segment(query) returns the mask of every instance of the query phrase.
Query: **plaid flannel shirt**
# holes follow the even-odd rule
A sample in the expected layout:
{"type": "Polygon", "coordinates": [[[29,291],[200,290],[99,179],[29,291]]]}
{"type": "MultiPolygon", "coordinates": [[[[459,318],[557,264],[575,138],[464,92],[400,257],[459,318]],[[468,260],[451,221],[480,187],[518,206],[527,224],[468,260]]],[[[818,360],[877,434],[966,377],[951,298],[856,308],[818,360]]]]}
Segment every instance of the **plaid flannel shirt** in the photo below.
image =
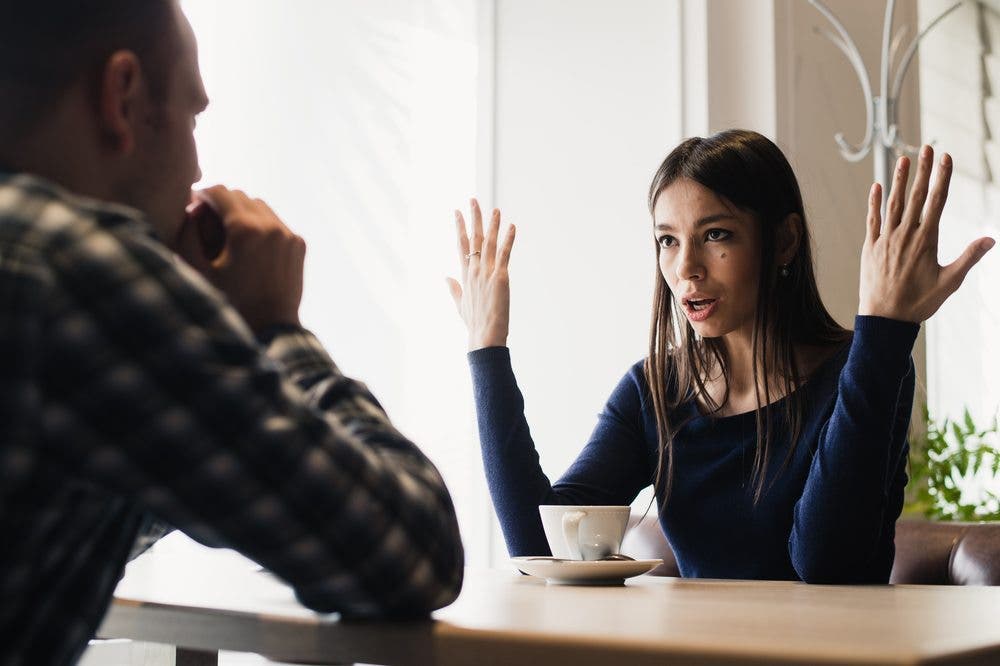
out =
{"type": "Polygon", "coordinates": [[[302,329],[283,328],[257,340],[221,294],[155,239],[152,229],[134,210],[76,197],[47,182],[22,174],[0,174],[0,605],[0,665],[74,663],[99,624],[142,525],[155,515],[205,543],[233,547],[287,580],[303,604],[319,611],[366,617],[423,614],[454,601],[462,582],[463,554],[453,504],[438,471],[416,447],[393,428],[381,407],[362,384],[343,376],[315,338],[302,329]]]}

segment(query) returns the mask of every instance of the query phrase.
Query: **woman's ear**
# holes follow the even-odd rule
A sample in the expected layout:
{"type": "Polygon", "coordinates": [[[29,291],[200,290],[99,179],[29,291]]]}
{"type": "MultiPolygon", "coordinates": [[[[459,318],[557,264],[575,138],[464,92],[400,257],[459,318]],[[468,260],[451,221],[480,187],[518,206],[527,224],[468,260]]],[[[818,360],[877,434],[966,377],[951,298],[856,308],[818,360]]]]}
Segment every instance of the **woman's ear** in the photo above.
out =
{"type": "Polygon", "coordinates": [[[775,256],[779,265],[783,266],[791,263],[797,252],[803,236],[803,219],[796,213],[791,213],[784,218],[779,226],[776,236],[776,247],[775,256]]]}

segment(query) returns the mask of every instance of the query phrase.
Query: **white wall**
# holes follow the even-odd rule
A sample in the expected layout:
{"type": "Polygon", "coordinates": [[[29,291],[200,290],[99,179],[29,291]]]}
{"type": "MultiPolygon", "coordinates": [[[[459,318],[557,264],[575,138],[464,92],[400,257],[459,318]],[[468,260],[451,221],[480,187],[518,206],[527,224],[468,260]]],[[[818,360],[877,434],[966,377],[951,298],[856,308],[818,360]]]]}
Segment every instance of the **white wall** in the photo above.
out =
{"type": "Polygon", "coordinates": [[[646,191],[657,165],[680,139],[678,2],[658,0],[611,1],[498,0],[496,6],[495,189],[493,202],[519,230],[511,264],[512,301],[510,345],[515,371],[526,400],[528,420],[545,470],[553,480],[563,472],[585,442],[607,397],[627,368],[645,354],[655,265],[650,221],[645,202],[646,191]]]}
{"type": "Polygon", "coordinates": [[[685,0],[681,3],[682,23],[684,101],[683,132],[685,136],[702,136],[729,128],[752,129],[774,139],[777,133],[777,103],[775,67],[776,31],[774,0],[685,0]]]}

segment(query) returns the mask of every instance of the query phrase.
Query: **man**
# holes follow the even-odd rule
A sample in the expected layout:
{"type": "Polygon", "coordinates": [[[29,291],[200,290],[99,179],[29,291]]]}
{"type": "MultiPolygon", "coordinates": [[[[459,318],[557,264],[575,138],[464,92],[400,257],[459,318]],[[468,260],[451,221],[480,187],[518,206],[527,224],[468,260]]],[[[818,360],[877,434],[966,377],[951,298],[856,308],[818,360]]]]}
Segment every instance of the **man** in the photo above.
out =
{"type": "Polygon", "coordinates": [[[356,617],[421,615],[454,601],[461,585],[463,556],[453,505],[439,473],[414,445],[397,432],[364,386],[342,376],[315,338],[298,325],[305,246],[264,203],[220,186],[195,195],[221,218],[225,236],[219,255],[205,250],[201,228],[184,215],[199,175],[193,133],[195,118],[206,106],[193,33],[175,0],[0,0],[0,397],[0,664],[74,663],[99,624],[141,525],[152,515],[207,543],[234,547],[290,582],[303,604],[356,617]]]}

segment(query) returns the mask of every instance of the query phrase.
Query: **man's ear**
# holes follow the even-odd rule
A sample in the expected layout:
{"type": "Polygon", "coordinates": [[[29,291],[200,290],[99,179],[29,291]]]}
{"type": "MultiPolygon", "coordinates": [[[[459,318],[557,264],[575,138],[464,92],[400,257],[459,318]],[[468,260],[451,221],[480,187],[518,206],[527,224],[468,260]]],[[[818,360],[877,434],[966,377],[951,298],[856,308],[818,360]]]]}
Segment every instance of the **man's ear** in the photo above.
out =
{"type": "Polygon", "coordinates": [[[131,51],[123,50],[112,54],[105,63],[100,80],[99,103],[100,123],[110,149],[119,154],[128,155],[135,149],[136,130],[144,112],[143,106],[144,84],[141,64],[137,56],[131,51]]]}
{"type": "Polygon", "coordinates": [[[797,253],[803,236],[804,224],[802,218],[796,213],[791,213],[783,219],[776,232],[776,249],[775,256],[779,265],[786,265],[790,263],[797,253]]]}

